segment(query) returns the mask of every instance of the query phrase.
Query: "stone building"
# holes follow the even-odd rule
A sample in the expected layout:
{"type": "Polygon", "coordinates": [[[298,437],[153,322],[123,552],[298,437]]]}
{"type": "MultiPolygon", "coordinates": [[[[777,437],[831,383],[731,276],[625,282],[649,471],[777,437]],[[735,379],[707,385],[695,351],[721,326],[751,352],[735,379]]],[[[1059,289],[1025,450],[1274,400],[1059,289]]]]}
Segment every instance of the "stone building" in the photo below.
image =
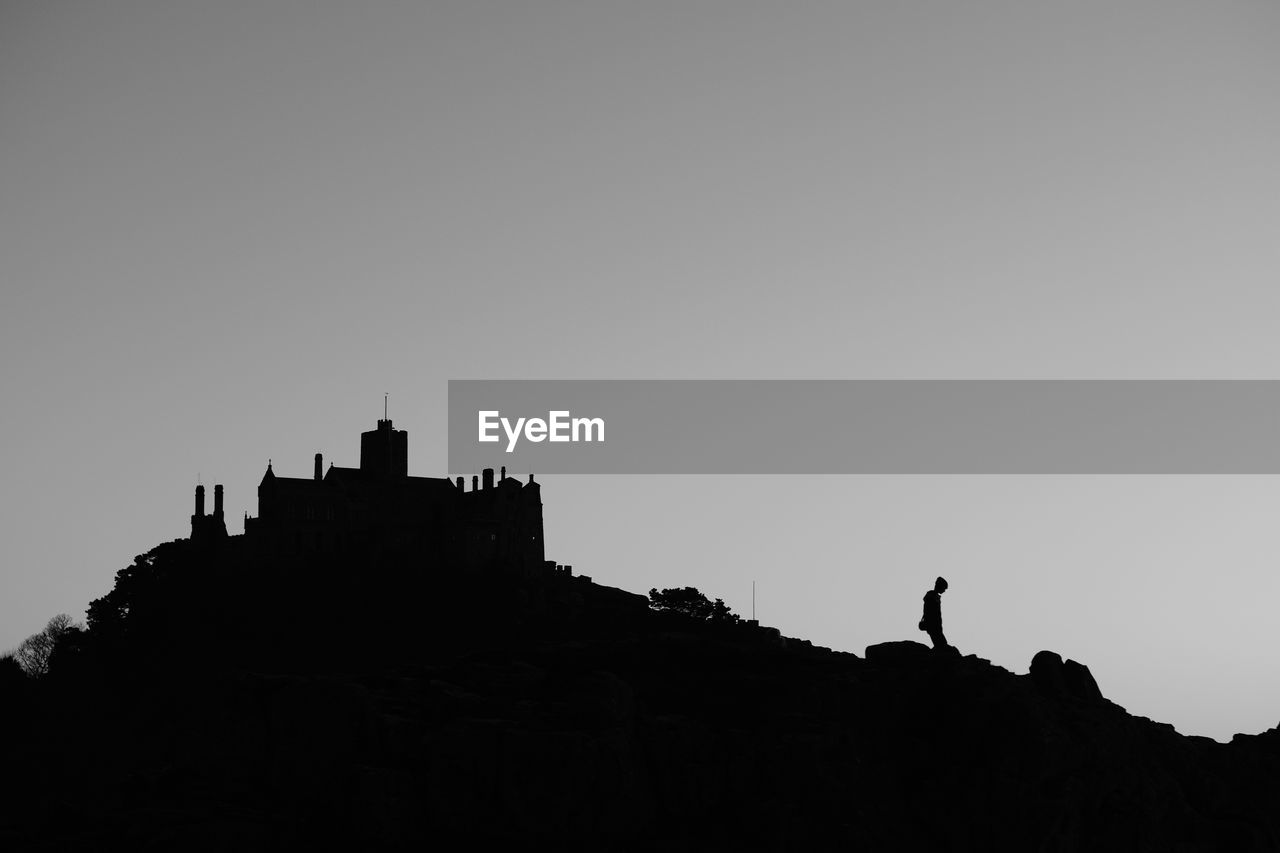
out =
{"type": "MultiPolygon", "coordinates": [[[[281,553],[332,552],[365,552],[369,549],[388,549],[418,553],[468,567],[504,565],[536,572],[544,567],[543,522],[540,487],[531,474],[526,484],[506,476],[505,467],[495,482],[494,469],[485,469],[482,478],[473,476],[470,491],[462,479],[409,476],[407,464],[407,432],[394,429],[391,420],[384,419],[361,437],[359,467],[323,466],[322,454],[316,453],[312,478],[278,477],[270,461],[258,488],[258,516],[245,518],[245,543],[281,553]]],[[[214,515],[204,515],[204,486],[196,487],[196,513],[192,517],[192,541],[207,541],[226,536],[222,507],[222,485],[215,486],[214,515]]]]}

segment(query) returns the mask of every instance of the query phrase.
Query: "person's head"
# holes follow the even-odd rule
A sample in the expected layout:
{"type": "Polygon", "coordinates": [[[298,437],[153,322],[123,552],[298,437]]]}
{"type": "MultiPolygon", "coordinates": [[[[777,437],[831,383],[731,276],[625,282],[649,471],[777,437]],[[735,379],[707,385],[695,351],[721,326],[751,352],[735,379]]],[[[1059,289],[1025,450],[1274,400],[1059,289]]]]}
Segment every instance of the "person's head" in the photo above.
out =
{"type": "Polygon", "coordinates": [[[949,586],[947,582],[943,577],[938,577],[936,580],[934,590],[940,594],[945,592],[949,586]]]}

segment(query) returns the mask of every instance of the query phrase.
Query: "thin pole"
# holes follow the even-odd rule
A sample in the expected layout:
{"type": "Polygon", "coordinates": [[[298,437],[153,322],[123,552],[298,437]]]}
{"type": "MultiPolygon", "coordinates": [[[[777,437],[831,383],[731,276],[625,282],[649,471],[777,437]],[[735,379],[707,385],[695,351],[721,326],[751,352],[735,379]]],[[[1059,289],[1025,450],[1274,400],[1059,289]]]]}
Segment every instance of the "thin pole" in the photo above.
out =
{"type": "Polygon", "coordinates": [[[384,420],[388,419],[387,418],[388,412],[388,402],[389,394],[384,392],[384,420]]]}
{"type": "Polygon", "coordinates": [[[756,620],[756,583],[753,579],[752,596],[752,621],[756,620]]]}

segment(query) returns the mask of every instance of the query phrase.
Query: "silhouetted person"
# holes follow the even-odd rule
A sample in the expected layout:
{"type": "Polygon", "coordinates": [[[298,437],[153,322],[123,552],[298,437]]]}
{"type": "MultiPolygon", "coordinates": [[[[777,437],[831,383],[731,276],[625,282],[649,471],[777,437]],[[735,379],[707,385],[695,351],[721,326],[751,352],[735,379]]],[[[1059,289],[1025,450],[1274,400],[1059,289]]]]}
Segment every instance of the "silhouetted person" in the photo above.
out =
{"type": "Polygon", "coordinates": [[[922,619],[919,624],[919,629],[928,633],[935,650],[941,650],[949,647],[943,632],[940,598],[941,594],[945,592],[948,587],[947,581],[942,577],[938,577],[932,590],[928,591],[923,598],[924,606],[922,619]]]}

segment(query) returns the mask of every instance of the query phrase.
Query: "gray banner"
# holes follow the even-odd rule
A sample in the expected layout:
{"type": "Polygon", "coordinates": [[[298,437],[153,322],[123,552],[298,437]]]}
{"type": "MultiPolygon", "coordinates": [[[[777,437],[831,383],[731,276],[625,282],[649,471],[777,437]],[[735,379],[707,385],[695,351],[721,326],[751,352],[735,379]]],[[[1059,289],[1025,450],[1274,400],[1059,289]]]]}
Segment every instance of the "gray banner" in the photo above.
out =
{"type": "Polygon", "coordinates": [[[1004,474],[1280,474],[1280,381],[1181,381],[567,380],[452,380],[448,383],[449,467],[455,475],[504,466],[513,474],[1004,474]]]}

